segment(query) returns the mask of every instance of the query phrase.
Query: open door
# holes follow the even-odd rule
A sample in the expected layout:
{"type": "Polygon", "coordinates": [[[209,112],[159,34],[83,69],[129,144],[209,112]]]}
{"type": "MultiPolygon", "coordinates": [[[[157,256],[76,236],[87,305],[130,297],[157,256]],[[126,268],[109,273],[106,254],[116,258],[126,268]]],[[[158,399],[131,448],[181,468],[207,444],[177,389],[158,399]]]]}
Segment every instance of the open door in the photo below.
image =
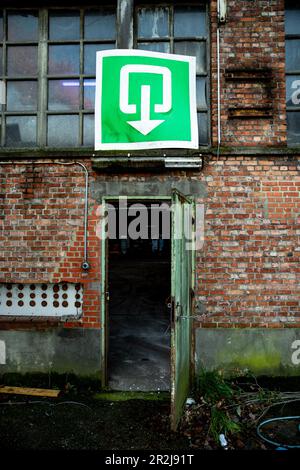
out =
{"type": "Polygon", "coordinates": [[[177,190],[173,190],[172,199],[171,276],[172,315],[171,326],[171,426],[172,430],[176,430],[181,416],[184,404],[189,392],[191,367],[192,310],[194,291],[194,245],[192,241],[193,207],[192,201],[181,194],[177,190]]]}
{"type": "Polygon", "coordinates": [[[101,387],[104,388],[108,385],[107,368],[108,356],[107,358],[108,342],[109,338],[108,321],[109,290],[108,279],[108,237],[106,231],[107,227],[104,221],[104,216],[106,212],[106,204],[105,199],[102,203],[101,214],[100,212],[102,222],[101,223],[101,238],[102,242],[101,251],[102,252],[101,261],[102,282],[101,289],[101,325],[102,329],[101,352],[101,370],[102,372],[101,387]]]}

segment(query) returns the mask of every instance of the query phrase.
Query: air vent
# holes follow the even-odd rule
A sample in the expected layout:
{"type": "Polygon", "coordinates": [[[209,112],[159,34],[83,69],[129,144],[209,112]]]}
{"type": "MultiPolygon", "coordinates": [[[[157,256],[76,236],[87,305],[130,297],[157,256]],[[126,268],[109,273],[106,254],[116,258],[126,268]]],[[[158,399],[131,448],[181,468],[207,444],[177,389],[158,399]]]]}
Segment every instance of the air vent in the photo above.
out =
{"type": "Polygon", "coordinates": [[[58,318],[67,317],[80,317],[82,313],[82,305],[83,289],[81,284],[67,283],[60,283],[54,284],[40,283],[24,284],[2,283],[0,286],[0,316],[21,317],[54,317],[58,318]]]}

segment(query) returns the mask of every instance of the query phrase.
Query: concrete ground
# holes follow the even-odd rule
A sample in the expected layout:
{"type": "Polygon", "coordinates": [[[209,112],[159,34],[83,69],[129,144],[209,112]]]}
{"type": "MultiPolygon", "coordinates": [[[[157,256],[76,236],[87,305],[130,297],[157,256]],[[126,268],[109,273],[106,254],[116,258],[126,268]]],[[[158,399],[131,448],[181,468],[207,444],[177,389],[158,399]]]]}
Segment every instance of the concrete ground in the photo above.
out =
{"type": "Polygon", "coordinates": [[[170,265],[168,261],[161,259],[139,259],[119,258],[109,263],[109,289],[110,293],[109,314],[109,325],[110,329],[109,338],[108,368],[110,388],[114,390],[139,390],[143,391],[170,390],[170,315],[166,305],[167,298],[170,294],[170,265]]]}

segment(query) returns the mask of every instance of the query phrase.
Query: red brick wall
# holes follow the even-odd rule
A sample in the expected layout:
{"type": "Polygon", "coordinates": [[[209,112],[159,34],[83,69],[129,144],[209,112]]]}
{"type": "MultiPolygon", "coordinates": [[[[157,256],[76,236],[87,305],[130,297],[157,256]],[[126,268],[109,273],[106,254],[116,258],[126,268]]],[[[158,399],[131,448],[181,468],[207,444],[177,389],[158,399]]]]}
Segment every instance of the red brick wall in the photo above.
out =
{"type": "MultiPolygon", "coordinates": [[[[198,326],[272,326],[300,326],[299,291],[299,248],[300,220],[299,175],[296,158],[262,157],[248,157],[213,158],[205,164],[203,172],[192,175],[181,173],[173,176],[184,178],[197,178],[207,186],[207,197],[197,200],[205,206],[205,220],[204,247],[197,255],[197,272],[196,295],[204,314],[198,314],[198,326]]],[[[68,324],[68,326],[100,327],[100,278],[101,244],[96,234],[98,203],[90,198],[88,247],[91,269],[88,273],[82,272],[83,242],[84,174],[80,167],[50,166],[37,165],[31,166],[14,165],[2,167],[1,230],[1,273],[0,282],[82,282],[84,286],[84,313],[82,321],[68,324]]],[[[150,174],[117,176],[133,183],[158,178],[150,174]]],[[[97,185],[97,178],[104,180],[90,169],[90,181],[97,185]]],[[[116,176],[106,176],[107,181],[115,181],[116,176]]],[[[171,175],[159,175],[161,181],[171,175]]]]}
{"type": "MultiPolygon", "coordinates": [[[[211,159],[202,172],[191,176],[207,183],[208,196],[198,202],[205,203],[205,242],[203,250],[197,254],[197,299],[202,306],[203,314],[198,316],[198,326],[300,326],[299,312],[299,180],[295,159],[233,156],[211,159]]],[[[68,326],[100,327],[100,240],[96,237],[97,203],[89,198],[89,260],[92,266],[88,274],[81,270],[83,252],[84,173],[79,166],[71,167],[46,165],[23,165],[1,166],[0,195],[0,231],[1,253],[0,282],[52,282],[67,281],[84,283],[85,288],[83,321],[68,326]]],[[[221,72],[222,146],[282,146],[286,143],[284,53],[284,0],[228,0],[228,20],[221,28],[221,72]],[[267,68],[270,72],[271,81],[230,81],[225,76],[229,69],[246,68],[250,70],[267,68]],[[229,118],[229,107],[245,106],[254,109],[272,104],[272,118],[247,119],[229,118]]],[[[213,145],[217,143],[216,0],[211,1],[211,100],[213,145]]],[[[125,174],[124,178],[133,181],[146,181],[154,175],[147,174],[138,176],[125,174]]],[[[97,180],[97,175],[90,170],[90,182],[97,180]]],[[[179,176],[184,178],[191,177],[183,172],[179,176]]],[[[90,168],[89,159],[84,162],[90,168]]]]}
{"type": "Polygon", "coordinates": [[[199,326],[208,327],[266,327],[282,327],[287,326],[300,327],[300,295],[299,291],[300,267],[300,188],[299,161],[295,159],[240,157],[229,157],[218,161],[215,159],[208,164],[201,176],[202,180],[207,182],[208,193],[206,197],[197,201],[205,204],[205,241],[203,250],[197,254],[197,299],[201,304],[205,314],[198,316],[199,326]]]}
{"type": "MultiPolygon", "coordinates": [[[[285,49],[284,26],[284,0],[240,0],[228,0],[228,18],[226,23],[220,26],[221,112],[222,146],[258,146],[283,145],[286,141],[285,81],[285,49]],[[255,111],[259,107],[270,106],[271,117],[265,118],[233,118],[229,116],[229,107],[251,107],[255,111]],[[270,78],[260,81],[258,72],[256,78],[249,82],[240,80],[235,76],[235,80],[226,79],[226,74],[231,69],[250,69],[250,76],[254,74],[251,70],[269,68],[270,78]]],[[[216,1],[211,1],[211,94],[212,116],[212,144],[217,145],[217,46],[216,1]]]]}
{"type": "MultiPolygon", "coordinates": [[[[89,214],[88,255],[91,268],[88,274],[81,269],[84,252],[84,213],[85,175],[83,170],[79,165],[70,166],[34,163],[30,165],[6,165],[0,166],[1,193],[0,198],[0,235],[1,249],[0,282],[24,283],[39,282],[80,282],[84,284],[84,316],[82,321],[75,323],[79,326],[99,327],[100,321],[99,293],[100,265],[100,242],[95,233],[97,219],[93,202],[89,197],[89,214]]],[[[90,161],[85,161],[86,166],[90,169],[90,161]]],[[[75,326],[70,323],[66,326],[75,326]]]]}

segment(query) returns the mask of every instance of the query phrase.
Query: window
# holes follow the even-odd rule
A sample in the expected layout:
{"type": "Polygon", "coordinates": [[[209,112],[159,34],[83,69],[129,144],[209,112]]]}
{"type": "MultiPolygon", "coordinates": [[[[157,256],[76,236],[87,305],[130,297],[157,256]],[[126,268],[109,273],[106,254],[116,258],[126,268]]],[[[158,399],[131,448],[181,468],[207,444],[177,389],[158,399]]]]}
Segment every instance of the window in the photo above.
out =
{"type": "Polygon", "coordinates": [[[199,145],[208,145],[208,116],[207,93],[207,79],[208,75],[207,70],[207,15],[205,6],[194,5],[184,6],[170,5],[168,6],[147,7],[141,6],[136,9],[136,20],[135,47],[140,49],[153,51],[195,56],[196,58],[196,69],[197,77],[196,82],[197,104],[199,132],[199,145]]]}
{"type": "Polygon", "coordinates": [[[289,145],[300,145],[300,2],[291,2],[291,6],[287,6],[285,18],[286,50],[286,95],[287,117],[287,139],[289,145]]]}
{"type": "MultiPolygon", "coordinates": [[[[94,143],[94,108],[96,51],[114,48],[118,40],[118,32],[116,8],[108,5],[100,7],[44,8],[0,9],[0,79],[6,84],[6,103],[0,106],[0,147],[5,148],[92,148],[94,143]]],[[[197,103],[200,145],[208,145],[208,42],[207,5],[199,3],[183,4],[172,2],[168,4],[148,6],[135,1],[134,36],[134,47],[149,50],[196,56],[197,64],[197,103]]]]}
{"type": "Polygon", "coordinates": [[[106,8],[104,9],[75,9],[5,10],[1,12],[0,21],[0,78],[6,82],[6,105],[2,105],[1,114],[1,145],[7,147],[93,147],[94,123],[95,63],[97,50],[110,49],[115,47],[116,35],[116,9],[106,8]]]}

